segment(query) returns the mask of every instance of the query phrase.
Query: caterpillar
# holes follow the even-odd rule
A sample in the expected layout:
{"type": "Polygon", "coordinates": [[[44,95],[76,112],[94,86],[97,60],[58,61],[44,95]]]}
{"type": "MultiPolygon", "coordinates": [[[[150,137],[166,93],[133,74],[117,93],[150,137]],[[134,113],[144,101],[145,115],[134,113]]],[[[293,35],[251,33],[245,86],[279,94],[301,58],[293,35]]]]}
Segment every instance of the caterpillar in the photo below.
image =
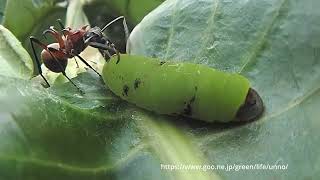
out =
{"type": "Polygon", "coordinates": [[[178,63],[161,61],[157,59],[140,56],[126,55],[121,55],[120,60],[113,57],[103,66],[102,76],[105,83],[112,92],[121,98],[142,108],[159,114],[174,115],[179,115],[210,122],[251,121],[260,116],[264,110],[262,99],[254,89],[250,88],[249,80],[239,74],[235,74],[219,71],[204,65],[188,63],[178,63]]]}

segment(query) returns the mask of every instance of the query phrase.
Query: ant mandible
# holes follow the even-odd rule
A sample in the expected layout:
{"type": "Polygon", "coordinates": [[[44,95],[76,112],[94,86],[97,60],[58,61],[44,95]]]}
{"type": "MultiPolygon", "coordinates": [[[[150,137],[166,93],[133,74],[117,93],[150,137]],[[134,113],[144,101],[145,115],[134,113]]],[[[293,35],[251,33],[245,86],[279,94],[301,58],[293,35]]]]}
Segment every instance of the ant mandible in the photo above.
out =
{"type": "Polygon", "coordinates": [[[44,65],[51,71],[57,73],[61,73],[81,92],[82,92],[80,88],[66,75],[65,70],[67,66],[68,59],[73,57],[77,57],[87,66],[95,72],[101,77],[102,76],[79,55],[85,49],[89,46],[93,47],[98,49],[105,59],[109,59],[111,56],[110,52],[118,56],[118,61],[120,60],[120,56],[119,52],[111,41],[107,36],[103,34],[103,31],[107,29],[110,25],[119,20],[123,18],[123,26],[125,31],[125,35],[126,41],[128,38],[128,28],[124,16],[120,16],[107,24],[101,29],[96,26],[87,30],[88,25],[86,25],[81,28],[77,30],[73,30],[69,27],[65,28],[61,20],[59,19],[57,20],[62,30],[59,32],[52,26],[48,29],[43,32],[44,38],[46,34],[51,34],[57,42],[46,45],[39,40],[32,36],[30,37],[30,41],[33,52],[40,75],[44,80],[49,88],[50,85],[45,77],[43,76],[41,68],[41,64],[35,52],[34,43],[38,45],[43,49],[41,53],[41,58],[44,65]]]}

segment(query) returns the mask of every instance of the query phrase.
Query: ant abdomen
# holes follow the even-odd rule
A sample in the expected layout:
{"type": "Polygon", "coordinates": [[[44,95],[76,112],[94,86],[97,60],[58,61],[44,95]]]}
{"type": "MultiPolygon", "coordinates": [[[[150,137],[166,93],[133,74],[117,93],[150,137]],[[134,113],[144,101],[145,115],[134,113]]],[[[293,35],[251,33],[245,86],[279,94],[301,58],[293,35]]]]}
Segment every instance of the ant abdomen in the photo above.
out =
{"type": "Polygon", "coordinates": [[[62,54],[60,50],[59,52],[59,44],[57,43],[53,43],[48,45],[48,49],[50,49],[50,51],[49,51],[46,49],[44,49],[41,53],[41,58],[44,64],[49,70],[57,73],[64,72],[67,66],[68,60],[63,53],[62,54]]]}

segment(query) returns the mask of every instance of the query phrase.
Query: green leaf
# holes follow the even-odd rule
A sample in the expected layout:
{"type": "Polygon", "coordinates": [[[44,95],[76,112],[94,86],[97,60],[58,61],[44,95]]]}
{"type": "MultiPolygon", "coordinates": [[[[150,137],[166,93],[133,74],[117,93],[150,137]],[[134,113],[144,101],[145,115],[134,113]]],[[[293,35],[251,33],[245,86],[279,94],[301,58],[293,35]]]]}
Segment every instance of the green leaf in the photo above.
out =
{"type": "MultiPolygon", "coordinates": [[[[73,80],[86,93],[82,96],[70,83],[55,85],[49,89],[43,89],[39,84],[10,76],[0,75],[0,179],[216,179],[220,177],[224,179],[315,179],[320,176],[318,156],[319,152],[319,144],[317,132],[319,128],[318,118],[320,114],[317,110],[320,104],[319,88],[320,72],[319,56],[320,42],[319,4],[317,0],[304,1],[294,0],[281,1],[271,0],[249,0],[228,1],[206,0],[202,1],[184,0],[168,0],[145,18],[131,34],[129,51],[133,54],[140,54],[178,61],[187,61],[205,64],[209,66],[228,71],[239,72],[248,77],[263,98],[266,106],[266,113],[262,118],[254,122],[240,126],[231,124],[225,125],[203,123],[199,121],[176,117],[159,116],[133,106],[117,98],[102,84],[102,80],[91,71],[81,74],[73,80]],[[232,165],[252,165],[257,164],[288,164],[288,170],[233,170],[229,171],[197,170],[161,170],[161,164],[232,165]]],[[[7,63],[10,59],[0,57],[0,66],[7,63]]],[[[20,69],[10,68],[10,74],[16,74],[20,69]]],[[[5,57],[15,57],[14,52],[5,57]]]]}
{"type": "Polygon", "coordinates": [[[2,22],[4,11],[5,6],[6,2],[6,0],[0,0],[0,22],[2,22]]]}
{"type": "MultiPolygon", "coordinates": [[[[191,129],[196,141],[211,164],[272,164],[288,165],[288,170],[260,170],[218,171],[225,179],[235,179],[239,178],[248,179],[271,179],[275,177],[282,179],[293,179],[316,178],[320,176],[320,172],[318,130],[320,126],[318,119],[319,115],[320,95],[319,87],[320,75],[320,13],[318,9],[320,2],[316,0],[305,1],[293,0],[249,0],[229,1],[207,0],[203,1],[181,0],[168,0],[147,16],[143,20],[134,30],[131,34],[128,51],[132,54],[137,54],[160,58],[165,60],[186,61],[204,64],[212,67],[231,72],[238,72],[249,78],[253,88],[257,89],[264,101],[266,109],[265,115],[260,119],[254,122],[228,130],[217,128],[213,125],[201,125],[191,129]]],[[[190,132],[190,128],[184,128],[184,133],[190,132]]]]}
{"type": "Polygon", "coordinates": [[[32,61],[28,53],[22,46],[19,40],[17,40],[15,36],[7,29],[1,25],[0,26],[0,75],[11,77],[17,77],[26,79],[31,77],[33,73],[33,68],[32,61]]]}
{"type": "Polygon", "coordinates": [[[106,5],[107,4],[112,7],[113,11],[117,11],[121,13],[120,14],[124,15],[132,21],[132,23],[136,24],[140,22],[146,14],[147,14],[154,9],[164,1],[165,0],[147,0],[149,1],[139,0],[101,0],[102,3],[103,1],[106,5]]]}
{"type": "Polygon", "coordinates": [[[0,139],[0,178],[9,179],[19,179],[19,177],[37,179],[107,179],[165,179],[171,176],[175,179],[193,179],[197,177],[201,179],[212,179],[215,175],[210,172],[196,171],[192,172],[172,172],[168,175],[160,170],[160,163],[196,163],[201,165],[204,161],[202,156],[195,150],[186,136],[182,135],[178,129],[172,127],[171,122],[162,117],[157,117],[129,105],[118,98],[105,88],[96,74],[84,73],[73,80],[87,93],[82,95],[69,83],[54,87],[48,90],[37,88],[29,82],[11,79],[9,84],[6,79],[7,86],[0,86],[0,92],[7,94],[0,99],[1,114],[0,139]]]}
{"type": "MultiPolygon", "coordinates": [[[[26,0],[22,1],[18,0],[8,0],[5,8],[3,24],[6,28],[10,29],[18,38],[18,39],[22,41],[26,39],[30,35],[32,31],[36,29],[36,26],[40,26],[40,24],[45,24],[41,22],[51,20],[51,17],[61,8],[57,4],[57,0],[51,1],[53,0],[26,0]]],[[[53,19],[54,20],[57,18],[53,19]]]]}
{"type": "MultiPolygon", "coordinates": [[[[160,169],[160,164],[186,164],[190,163],[205,164],[206,160],[190,140],[191,137],[185,136],[172,122],[171,118],[151,114],[126,103],[112,94],[104,85],[101,79],[94,73],[90,72],[81,74],[73,80],[79,87],[85,91],[84,95],[80,94],[72,84],[68,83],[54,86],[49,89],[43,89],[38,82],[34,82],[0,76],[0,133],[0,179],[170,179],[218,179],[217,175],[209,171],[165,171],[160,169]]],[[[77,68],[67,66],[71,71],[77,68]]],[[[12,69],[13,73],[19,69],[12,69]]]]}
{"type": "MultiPolygon", "coordinates": [[[[34,36],[38,38],[42,41],[42,34],[43,30],[54,24],[58,18],[63,19],[64,15],[63,14],[64,9],[63,4],[59,5],[57,0],[52,1],[50,0],[26,0],[22,1],[18,0],[7,0],[2,24],[8,29],[12,32],[28,51],[34,59],[32,52],[29,37],[34,36]]],[[[34,66],[33,75],[38,75],[38,67],[34,66]]],[[[36,46],[36,51],[39,56],[42,49],[37,47],[36,46]]]]}

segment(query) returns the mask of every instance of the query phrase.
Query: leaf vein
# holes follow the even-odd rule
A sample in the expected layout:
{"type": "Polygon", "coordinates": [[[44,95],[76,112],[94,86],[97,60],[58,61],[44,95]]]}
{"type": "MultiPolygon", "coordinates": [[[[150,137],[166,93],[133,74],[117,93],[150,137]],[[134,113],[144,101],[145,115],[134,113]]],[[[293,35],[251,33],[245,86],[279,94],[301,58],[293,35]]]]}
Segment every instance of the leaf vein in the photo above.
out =
{"type": "Polygon", "coordinates": [[[63,163],[45,160],[27,157],[27,158],[12,157],[4,156],[0,156],[0,161],[12,161],[18,163],[25,163],[38,165],[50,168],[56,168],[65,170],[71,172],[78,172],[94,174],[95,175],[99,173],[104,173],[108,171],[112,171],[112,170],[122,166],[123,165],[125,165],[128,161],[132,160],[133,157],[142,150],[145,146],[144,144],[140,144],[134,148],[130,150],[130,151],[127,155],[127,156],[119,160],[112,165],[108,165],[100,166],[95,168],[83,167],[78,167],[76,166],[63,163]]]}
{"type": "Polygon", "coordinates": [[[281,9],[282,9],[288,0],[283,0],[280,5],[276,12],[274,13],[273,17],[270,22],[266,28],[262,28],[265,30],[263,32],[262,30],[260,37],[253,45],[251,49],[251,51],[249,51],[248,55],[244,55],[246,56],[241,60],[241,63],[243,59],[245,61],[243,65],[241,67],[238,73],[242,73],[243,71],[247,66],[250,62],[254,61],[254,60],[259,54],[262,50],[262,48],[266,40],[266,38],[271,31],[274,24],[278,17],[279,17],[281,9]]]}
{"type": "Polygon", "coordinates": [[[171,17],[171,26],[169,30],[169,35],[167,43],[166,53],[164,57],[164,60],[167,60],[168,58],[170,48],[171,48],[173,36],[175,29],[174,31],[175,27],[175,23],[177,14],[176,15],[177,11],[177,5],[179,0],[176,0],[173,8],[173,13],[171,17]]]}
{"type": "MultiPolygon", "coordinates": [[[[209,23],[207,27],[204,31],[204,33],[205,35],[210,34],[210,28],[214,29],[215,18],[217,13],[216,13],[218,8],[219,0],[215,1],[216,3],[213,4],[212,13],[212,17],[211,15],[208,19],[209,23]]],[[[200,58],[206,51],[206,46],[208,43],[210,39],[209,37],[205,36],[203,36],[204,40],[204,42],[201,47],[199,52],[195,59],[195,62],[197,62],[196,60],[200,58]]]]}

